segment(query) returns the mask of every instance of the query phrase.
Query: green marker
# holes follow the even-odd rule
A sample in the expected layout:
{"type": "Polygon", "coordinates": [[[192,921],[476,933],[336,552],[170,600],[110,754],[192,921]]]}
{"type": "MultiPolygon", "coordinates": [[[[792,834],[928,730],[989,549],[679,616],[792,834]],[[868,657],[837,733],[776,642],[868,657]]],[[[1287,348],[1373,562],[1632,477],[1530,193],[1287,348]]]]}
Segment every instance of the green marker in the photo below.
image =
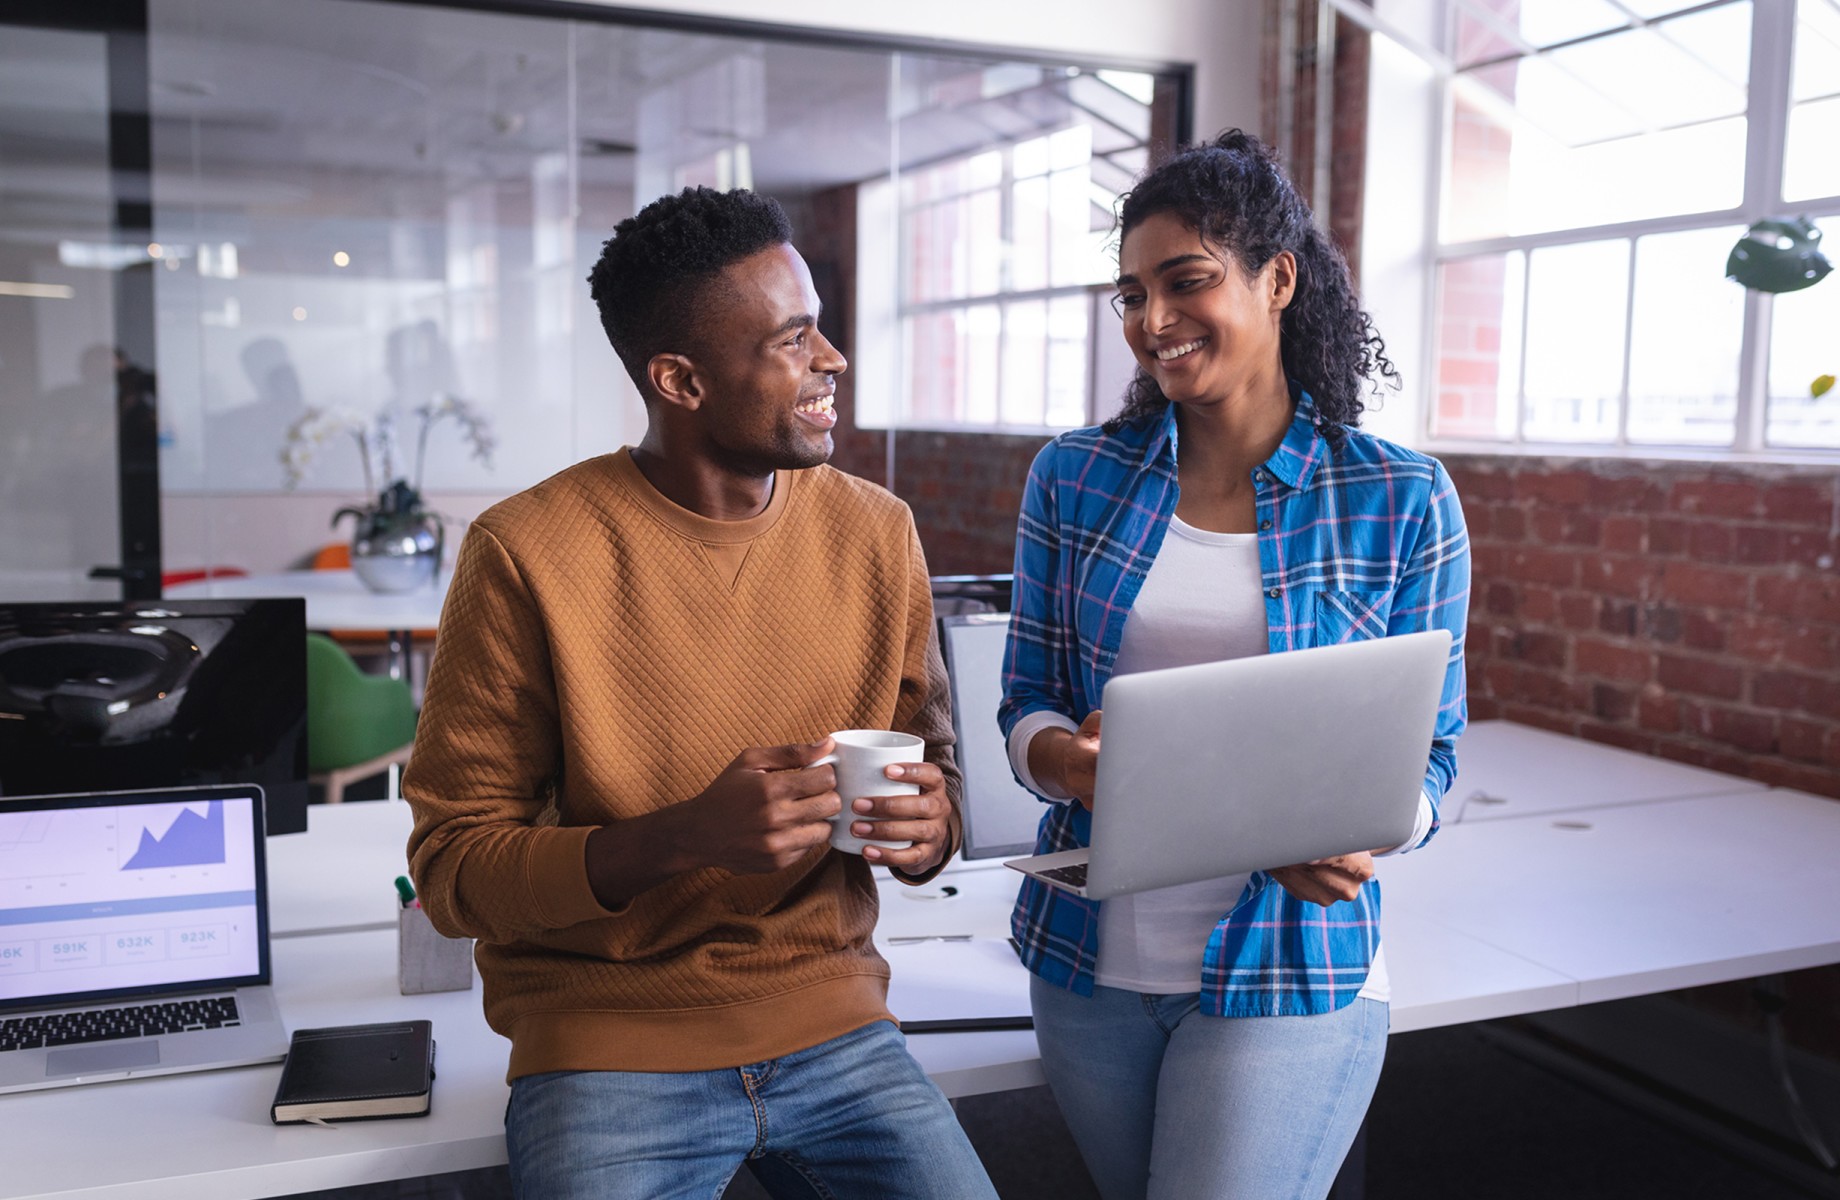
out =
{"type": "Polygon", "coordinates": [[[399,895],[401,906],[406,908],[415,901],[415,891],[412,883],[408,877],[399,875],[394,882],[395,887],[399,895]]]}

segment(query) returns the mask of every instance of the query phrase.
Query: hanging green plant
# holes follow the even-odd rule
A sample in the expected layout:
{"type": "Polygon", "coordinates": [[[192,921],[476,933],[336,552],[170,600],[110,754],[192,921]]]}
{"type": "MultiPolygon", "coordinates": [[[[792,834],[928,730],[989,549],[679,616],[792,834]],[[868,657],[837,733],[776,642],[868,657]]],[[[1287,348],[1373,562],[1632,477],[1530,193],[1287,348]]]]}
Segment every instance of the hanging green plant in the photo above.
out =
{"type": "Polygon", "coordinates": [[[1808,217],[1762,219],[1749,227],[1730,252],[1726,266],[1726,275],[1747,288],[1774,294],[1791,292],[1812,286],[1831,272],[1832,266],[1819,249],[1822,233],[1808,217]]]}

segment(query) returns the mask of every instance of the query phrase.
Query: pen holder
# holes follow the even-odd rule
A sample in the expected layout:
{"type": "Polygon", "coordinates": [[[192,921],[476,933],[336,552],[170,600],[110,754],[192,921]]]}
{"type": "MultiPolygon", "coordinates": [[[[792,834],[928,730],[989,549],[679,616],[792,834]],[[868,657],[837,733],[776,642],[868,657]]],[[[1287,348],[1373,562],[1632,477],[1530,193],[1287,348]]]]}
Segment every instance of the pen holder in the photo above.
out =
{"type": "Polygon", "coordinates": [[[425,910],[413,906],[402,908],[399,913],[399,982],[402,995],[471,989],[473,985],[473,938],[447,938],[434,929],[425,910]]]}

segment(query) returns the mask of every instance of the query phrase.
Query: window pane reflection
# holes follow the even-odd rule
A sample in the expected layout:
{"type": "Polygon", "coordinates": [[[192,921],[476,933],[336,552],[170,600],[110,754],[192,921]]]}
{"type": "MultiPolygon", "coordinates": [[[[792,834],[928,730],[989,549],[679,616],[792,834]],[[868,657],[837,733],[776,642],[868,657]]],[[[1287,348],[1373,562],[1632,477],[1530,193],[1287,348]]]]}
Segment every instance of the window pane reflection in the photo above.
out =
{"type": "Polygon", "coordinates": [[[1631,442],[1726,445],[1734,438],[1745,290],[1722,276],[1725,257],[1743,230],[1734,226],[1643,237],[1637,242],[1633,331],[1630,350],[1628,435],[1631,442]]]}
{"type": "Polygon", "coordinates": [[[1530,440],[1571,441],[1610,441],[1615,437],[1622,380],[1628,290],[1629,242],[1616,240],[1533,250],[1529,261],[1523,433],[1530,440]]]}
{"type": "Polygon", "coordinates": [[[1797,7],[1791,104],[1784,164],[1784,198],[1793,201],[1840,194],[1840,160],[1832,151],[1840,142],[1840,8],[1821,0],[1804,0],[1797,7]]]}
{"type": "Polygon", "coordinates": [[[1431,428],[1435,436],[1464,439],[1505,439],[1514,436],[1520,383],[1522,311],[1525,288],[1525,254],[1517,252],[1504,255],[1481,256],[1444,262],[1439,268],[1437,390],[1431,428]]]}
{"type": "Polygon", "coordinates": [[[90,566],[121,563],[117,475],[117,407],[139,393],[124,386],[132,373],[153,366],[147,347],[117,346],[116,283],[121,272],[160,273],[144,230],[134,244],[116,243],[110,200],[109,95],[105,41],[103,35],[0,25],[0,599],[116,598],[122,594],[119,583],[86,579],[90,566]]]}
{"type": "MultiPolygon", "coordinates": [[[[1765,443],[1775,447],[1840,449],[1840,387],[1831,387],[1818,397],[1813,394],[1816,379],[1840,374],[1840,288],[1832,287],[1831,278],[1817,286],[1773,297],[1768,402],[1765,443]]],[[[1840,246],[1840,217],[1818,222],[1826,247],[1840,246]]]]}
{"type": "Polygon", "coordinates": [[[1509,11],[1473,0],[1463,0],[1454,7],[1446,42],[1464,67],[1451,79],[1448,157],[1441,211],[1442,241],[1455,242],[1733,207],[1742,199],[1751,5],[1745,0],[1693,10],[1646,23],[1614,6],[1528,4],[1509,11]],[[1562,28],[1611,33],[1570,44],[1556,35],[1562,28]]]}

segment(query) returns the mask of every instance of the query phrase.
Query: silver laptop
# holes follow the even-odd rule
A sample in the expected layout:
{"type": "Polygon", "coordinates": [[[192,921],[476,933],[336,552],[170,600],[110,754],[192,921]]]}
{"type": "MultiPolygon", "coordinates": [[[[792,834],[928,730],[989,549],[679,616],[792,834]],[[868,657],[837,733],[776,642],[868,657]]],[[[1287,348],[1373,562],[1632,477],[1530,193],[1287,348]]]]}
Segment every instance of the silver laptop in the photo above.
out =
{"type": "Polygon", "coordinates": [[[1057,887],[1096,899],[1399,845],[1413,830],[1452,640],[1440,630],[1114,677],[1105,687],[1090,848],[1010,860],[1006,865],[1057,887]]]}
{"type": "Polygon", "coordinates": [[[0,798],[0,1093],[277,1061],[285,1057],[288,1039],[275,1007],[270,981],[262,790],[254,785],[0,798]]]}

